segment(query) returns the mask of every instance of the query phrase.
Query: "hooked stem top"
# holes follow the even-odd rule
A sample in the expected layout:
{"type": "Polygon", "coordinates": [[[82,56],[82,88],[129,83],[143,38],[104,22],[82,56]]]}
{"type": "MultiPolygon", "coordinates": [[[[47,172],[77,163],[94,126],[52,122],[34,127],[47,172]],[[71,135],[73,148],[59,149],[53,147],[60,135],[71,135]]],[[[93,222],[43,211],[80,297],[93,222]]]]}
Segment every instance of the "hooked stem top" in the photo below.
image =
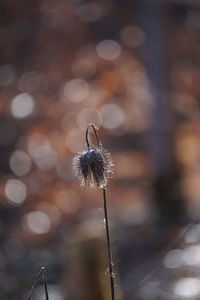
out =
{"type": "Polygon", "coordinates": [[[88,150],[90,150],[90,145],[91,147],[89,140],[89,129],[92,128],[95,134],[95,135],[97,142],[97,146],[100,147],[100,143],[99,140],[95,126],[93,124],[89,124],[87,127],[86,132],[86,141],[88,150]]]}

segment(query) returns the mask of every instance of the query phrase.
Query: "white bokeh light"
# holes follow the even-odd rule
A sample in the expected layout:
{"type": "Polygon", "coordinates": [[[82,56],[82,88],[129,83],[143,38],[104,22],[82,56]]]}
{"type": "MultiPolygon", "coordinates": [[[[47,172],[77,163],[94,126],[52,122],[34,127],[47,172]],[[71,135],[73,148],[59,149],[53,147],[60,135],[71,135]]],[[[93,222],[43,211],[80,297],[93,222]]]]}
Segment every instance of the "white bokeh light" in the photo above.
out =
{"type": "Polygon", "coordinates": [[[174,294],[177,296],[179,296],[186,299],[195,299],[193,298],[194,296],[196,300],[196,296],[200,293],[200,279],[193,277],[189,277],[187,278],[183,278],[177,281],[174,288],[174,294]]]}
{"type": "Polygon", "coordinates": [[[93,123],[94,124],[98,127],[100,127],[102,123],[102,119],[101,115],[97,109],[93,108],[84,108],[78,113],[77,118],[77,123],[79,127],[80,128],[84,130],[86,130],[85,129],[89,123],[93,123]]]}
{"type": "Polygon", "coordinates": [[[29,156],[23,151],[19,150],[15,150],[17,151],[14,151],[10,158],[9,164],[11,169],[15,175],[19,176],[23,176],[29,173],[29,172],[31,168],[31,160],[29,156]]]}
{"type": "Polygon", "coordinates": [[[194,243],[200,240],[200,225],[194,225],[187,233],[186,231],[185,238],[186,243],[194,243]]]}
{"type": "Polygon", "coordinates": [[[179,267],[183,264],[182,257],[183,251],[179,249],[173,249],[168,252],[164,258],[164,263],[165,267],[172,269],[178,268],[179,267]]]}
{"type": "Polygon", "coordinates": [[[44,135],[37,133],[34,134],[30,136],[29,135],[27,147],[28,147],[28,152],[30,156],[33,156],[35,149],[39,146],[48,144],[49,146],[50,142],[49,139],[44,135]]]}
{"type": "Polygon", "coordinates": [[[35,149],[32,154],[33,159],[38,167],[39,168],[44,171],[47,171],[51,169],[56,165],[57,159],[57,154],[54,148],[49,144],[44,144],[35,148],[35,149]]]}
{"type": "Polygon", "coordinates": [[[13,99],[11,103],[11,112],[14,117],[21,119],[25,118],[29,116],[33,113],[35,105],[34,100],[34,99],[30,94],[26,93],[22,93],[13,98],[13,99]]]}
{"type": "Polygon", "coordinates": [[[39,134],[35,134],[31,136],[30,135],[28,142],[28,152],[37,166],[39,168],[44,171],[47,171],[51,169],[56,165],[57,159],[57,153],[53,146],[51,144],[49,140],[46,136],[39,134]]]}
{"type": "Polygon", "coordinates": [[[29,229],[30,230],[35,233],[37,234],[41,234],[48,233],[51,227],[51,223],[50,219],[47,214],[43,213],[45,212],[37,211],[36,211],[28,213],[25,217],[25,219],[29,229]]]}
{"type": "Polygon", "coordinates": [[[106,60],[113,60],[119,57],[121,53],[121,46],[116,42],[112,40],[104,40],[97,44],[96,49],[98,55],[102,58],[106,60]]]}
{"type": "Polygon", "coordinates": [[[14,179],[11,179],[7,181],[5,187],[5,195],[7,196],[8,200],[8,202],[12,204],[17,206],[22,204],[24,202],[27,195],[27,190],[26,185],[22,182],[18,180],[14,179]]]}
{"type": "Polygon", "coordinates": [[[64,87],[63,93],[64,99],[63,99],[64,101],[69,100],[73,102],[80,102],[87,98],[87,97],[89,94],[89,87],[86,81],[85,81],[81,79],[74,79],[67,82],[64,87]]]}
{"type": "Polygon", "coordinates": [[[195,245],[193,246],[188,247],[184,250],[183,255],[183,261],[186,265],[191,266],[200,265],[200,245],[195,245]]]}
{"type": "Polygon", "coordinates": [[[103,127],[107,128],[108,129],[115,129],[119,127],[124,123],[125,119],[125,114],[124,112],[119,105],[113,104],[106,104],[101,107],[100,111],[102,115],[103,121],[103,127]]]}

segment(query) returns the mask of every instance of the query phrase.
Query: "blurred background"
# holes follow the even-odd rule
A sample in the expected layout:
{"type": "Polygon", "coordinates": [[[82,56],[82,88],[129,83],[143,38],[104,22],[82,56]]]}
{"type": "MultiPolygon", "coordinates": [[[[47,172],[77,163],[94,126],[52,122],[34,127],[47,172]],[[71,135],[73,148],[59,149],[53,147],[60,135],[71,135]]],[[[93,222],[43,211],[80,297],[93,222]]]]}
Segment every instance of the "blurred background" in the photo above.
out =
{"type": "MultiPolygon", "coordinates": [[[[118,299],[124,300],[185,299],[200,299],[200,226],[198,222],[200,215],[200,28],[200,2],[196,0],[41,0],[2,0],[0,6],[0,228],[0,299],[27,299],[27,294],[41,266],[46,266],[50,300],[110,300],[107,267],[107,258],[104,229],[101,191],[81,188],[72,171],[72,159],[77,152],[85,149],[85,130],[88,124],[92,123],[99,128],[99,136],[105,148],[111,152],[115,165],[115,172],[107,190],[118,299]]],[[[45,299],[43,287],[39,283],[32,299],[45,299]]]]}

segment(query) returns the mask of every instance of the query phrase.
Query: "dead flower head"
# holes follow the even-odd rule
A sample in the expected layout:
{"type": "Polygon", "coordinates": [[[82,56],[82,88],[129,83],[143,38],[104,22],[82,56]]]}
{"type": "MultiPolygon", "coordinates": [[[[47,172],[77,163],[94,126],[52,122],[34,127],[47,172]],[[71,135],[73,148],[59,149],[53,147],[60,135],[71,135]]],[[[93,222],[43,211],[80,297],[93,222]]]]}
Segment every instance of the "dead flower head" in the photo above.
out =
{"type": "Polygon", "coordinates": [[[97,187],[104,188],[107,184],[108,179],[112,174],[113,168],[113,164],[111,156],[107,151],[103,149],[99,142],[95,127],[91,124],[87,127],[86,135],[86,139],[88,150],[79,153],[74,157],[73,164],[76,172],[81,180],[81,185],[88,185],[92,188],[97,187]],[[98,146],[96,147],[89,143],[88,138],[88,130],[91,125],[95,133],[98,142],[98,146]]]}

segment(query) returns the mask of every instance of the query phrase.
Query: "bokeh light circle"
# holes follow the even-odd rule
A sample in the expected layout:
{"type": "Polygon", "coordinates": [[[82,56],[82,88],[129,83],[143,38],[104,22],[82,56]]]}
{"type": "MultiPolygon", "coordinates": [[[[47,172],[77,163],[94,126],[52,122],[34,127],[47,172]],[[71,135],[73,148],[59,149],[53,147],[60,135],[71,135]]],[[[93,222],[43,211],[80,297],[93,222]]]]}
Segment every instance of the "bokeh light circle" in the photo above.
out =
{"type": "Polygon", "coordinates": [[[183,264],[182,257],[183,251],[179,249],[173,249],[169,251],[166,255],[164,259],[164,263],[165,267],[169,268],[170,269],[174,269],[179,267],[183,264]]]}
{"type": "Polygon", "coordinates": [[[6,182],[5,189],[5,194],[8,200],[8,202],[14,205],[19,206],[24,202],[27,195],[27,190],[26,186],[22,181],[14,179],[10,179],[6,182]]]}
{"type": "Polygon", "coordinates": [[[197,296],[200,292],[200,280],[199,278],[191,277],[187,277],[185,278],[179,279],[175,285],[174,290],[175,295],[179,296],[183,298],[194,299],[193,297],[197,296]]]}
{"type": "Polygon", "coordinates": [[[73,102],[80,102],[82,101],[88,96],[89,92],[89,87],[87,83],[87,82],[82,79],[74,79],[69,81],[65,84],[63,92],[64,100],[69,100],[73,102]]]}
{"type": "Polygon", "coordinates": [[[100,127],[102,123],[102,119],[101,115],[97,109],[93,108],[84,108],[78,113],[77,117],[77,121],[78,125],[81,129],[85,130],[88,124],[92,123],[96,125],[98,127],[100,127]]]}
{"type": "Polygon", "coordinates": [[[51,227],[51,221],[48,215],[43,212],[39,211],[35,211],[28,213],[25,217],[28,228],[30,230],[34,233],[39,234],[43,234],[48,233],[51,227]]]}
{"type": "Polygon", "coordinates": [[[34,100],[34,99],[30,94],[26,93],[22,93],[14,97],[14,98],[11,103],[11,111],[12,115],[16,118],[22,119],[27,117],[33,113],[35,105],[34,100]]]}
{"type": "Polygon", "coordinates": [[[121,46],[116,42],[112,40],[104,40],[97,44],[96,49],[98,55],[102,58],[106,60],[113,60],[119,57],[121,53],[121,46]]]}
{"type": "Polygon", "coordinates": [[[119,127],[124,123],[125,119],[125,114],[123,110],[121,109],[119,105],[113,104],[106,104],[102,106],[100,110],[103,120],[103,127],[107,128],[108,129],[115,129],[119,127]]]}
{"type": "Polygon", "coordinates": [[[9,163],[11,169],[15,175],[19,176],[23,176],[29,173],[29,172],[31,168],[31,160],[29,156],[23,151],[19,150],[15,150],[17,151],[14,151],[10,158],[9,163]]]}

